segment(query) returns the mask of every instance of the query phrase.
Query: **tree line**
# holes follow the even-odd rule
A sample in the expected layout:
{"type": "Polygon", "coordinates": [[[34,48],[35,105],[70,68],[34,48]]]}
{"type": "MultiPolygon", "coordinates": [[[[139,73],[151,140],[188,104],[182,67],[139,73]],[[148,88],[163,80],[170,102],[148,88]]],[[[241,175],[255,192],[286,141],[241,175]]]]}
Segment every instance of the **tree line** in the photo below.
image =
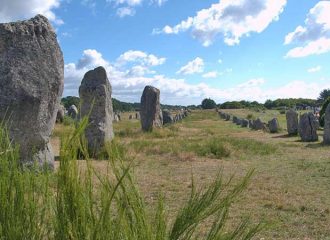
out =
{"type": "MultiPolygon", "coordinates": [[[[121,101],[115,98],[112,98],[113,110],[115,112],[122,112],[139,111],[140,107],[140,103],[130,103],[121,101]]],[[[75,105],[79,110],[80,104],[80,98],[75,96],[68,96],[61,99],[62,106],[63,105],[67,110],[71,105],[75,105]]],[[[179,109],[186,108],[185,106],[177,105],[173,105],[161,104],[161,108],[164,109],[175,110],[179,109]]]]}
{"type": "MultiPolygon", "coordinates": [[[[210,98],[206,98],[202,101],[200,105],[191,105],[187,106],[177,105],[171,105],[161,104],[161,108],[170,110],[186,108],[195,109],[212,109],[216,108],[227,109],[240,109],[244,108],[253,109],[278,109],[298,107],[303,108],[308,107],[322,107],[324,112],[330,100],[328,102],[327,100],[330,96],[330,89],[325,89],[320,92],[318,99],[295,98],[268,100],[264,103],[260,103],[256,101],[227,101],[223,103],[218,104],[210,98]]],[[[112,98],[113,107],[114,111],[123,112],[134,111],[138,111],[140,107],[140,103],[130,103],[121,101],[115,98],[112,98]]],[[[72,104],[79,108],[80,102],[79,97],[71,96],[66,97],[62,98],[62,103],[67,110],[72,104]]]]}

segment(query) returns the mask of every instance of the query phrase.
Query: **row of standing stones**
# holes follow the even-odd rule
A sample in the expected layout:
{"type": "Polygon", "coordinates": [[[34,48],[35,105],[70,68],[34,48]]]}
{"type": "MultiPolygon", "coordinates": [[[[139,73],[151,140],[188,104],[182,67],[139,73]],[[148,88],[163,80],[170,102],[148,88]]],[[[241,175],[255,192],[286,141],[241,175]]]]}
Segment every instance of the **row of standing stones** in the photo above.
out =
{"type": "MultiPolygon", "coordinates": [[[[287,131],[289,136],[294,136],[299,134],[300,137],[303,142],[309,142],[318,141],[318,136],[317,131],[319,128],[319,122],[312,112],[302,114],[298,119],[298,113],[291,109],[286,112],[287,131]]],[[[278,133],[280,128],[277,118],[274,118],[267,123],[262,122],[261,119],[252,120],[242,119],[235,116],[231,117],[231,115],[227,113],[220,111],[219,113],[219,117],[229,122],[232,118],[232,122],[243,127],[248,127],[255,130],[266,130],[272,133],[278,133]]],[[[323,140],[324,144],[330,145],[330,104],[326,109],[325,116],[325,120],[323,140]]]]}
{"type": "MultiPolygon", "coordinates": [[[[7,123],[10,139],[19,146],[22,166],[29,167],[37,162],[39,166],[54,169],[54,157],[49,140],[56,120],[63,121],[66,109],[60,104],[60,99],[63,92],[64,82],[64,65],[63,54],[57,41],[56,34],[47,18],[39,14],[29,20],[0,24],[0,121],[7,123]]],[[[99,67],[86,73],[83,78],[79,90],[81,102],[79,117],[77,108],[73,105],[68,110],[68,115],[75,119],[88,116],[89,123],[85,131],[89,151],[96,155],[105,146],[106,142],[111,141],[114,135],[112,122],[116,119],[120,120],[120,115],[113,113],[111,94],[111,86],[104,68],[99,67]]],[[[141,97],[141,107],[139,115],[143,131],[152,131],[154,127],[159,128],[164,124],[173,123],[182,119],[188,115],[188,111],[182,111],[173,117],[168,110],[161,111],[159,99],[160,91],[152,86],[146,86],[141,97]]]]}

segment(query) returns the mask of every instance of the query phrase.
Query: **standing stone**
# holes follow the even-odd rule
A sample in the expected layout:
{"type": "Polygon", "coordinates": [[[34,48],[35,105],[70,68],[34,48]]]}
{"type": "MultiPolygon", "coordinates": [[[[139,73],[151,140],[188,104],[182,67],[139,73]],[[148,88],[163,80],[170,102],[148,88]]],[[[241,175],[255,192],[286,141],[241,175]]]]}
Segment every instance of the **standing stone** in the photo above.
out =
{"type": "Polygon", "coordinates": [[[270,131],[270,133],[277,133],[279,130],[279,124],[277,118],[274,118],[268,122],[268,126],[270,131]]]}
{"type": "Polygon", "coordinates": [[[300,117],[299,126],[299,134],[303,142],[308,142],[317,141],[318,139],[317,131],[318,127],[318,122],[316,118],[313,114],[314,113],[308,112],[310,113],[305,113],[300,117]]]}
{"type": "Polygon", "coordinates": [[[116,114],[118,118],[119,121],[121,121],[121,117],[120,112],[117,112],[116,114]]]}
{"type": "Polygon", "coordinates": [[[247,120],[249,121],[249,128],[252,129],[253,129],[254,122],[255,121],[251,119],[247,120]]]}
{"type": "Polygon", "coordinates": [[[142,128],[143,131],[152,131],[154,127],[157,128],[161,128],[163,123],[162,114],[160,107],[160,93],[159,89],[156,88],[151,86],[146,86],[141,97],[141,103],[140,116],[142,128]]]}
{"type": "Polygon", "coordinates": [[[241,125],[242,121],[242,119],[241,118],[237,118],[236,123],[236,125],[241,125]]]}
{"type": "Polygon", "coordinates": [[[287,111],[286,115],[287,127],[288,135],[297,135],[298,133],[298,113],[291,109],[287,111]]]}
{"type": "Polygon", "coordinates": [[[112,140],[114,136],[112,123],[113,115],[113,111],[111,95],[111,86],[107,77],[106,70],[102,67],[98,67],[93,70],[89,71],[85,74],[80,86],[79,90],[79,94],[81,101],[81,117],[89,116],[89,123],[85,130],[85,136],[87,140],[88,145],[88,149],[90,153],[93,157],[97,156],[103,149],[106,143],[112,140]]]}
{"type": "Polygon", "coordinates": [[[233,123],[235,123],[236,125],[238,118],[235,116],[233,116],[233,121],[232,119],[233,123]]]}
{"type": "Polygon", "coordinates": [[[328,105],[325,112],[324,119],[324,130],[323,143],[327,145],[330,145],[330,104],[328,104],[328,105]]]}
{"type": "Polygon", "coordinates": [[[113,118],[113,122],[119,122],[119,119],[118,114],[114,114],[113,118]]]}
{"type": "Polygon", "coordinates": [[[68,110],[68,116],[72,118],[72,119],[76,119],[78,116],[78,110],[76,106],[75,105],[71,105],[68,110]]]}
{"type": "Polygon", "coordinates": [[[64,121],[65,111],[65,107],[61,104],[59,104],[59,105],[56,118],[56,123],[62,123],[64,121]]]}
{"type": "Polygon", "coordinates": [[[31,20],[0,24],[0,121],[9,120],[8,126],[10,138],[20,146],[20,157],[21,161],[24,166],[30,166],[37,162],[40,166],[53,168],[54,160],[54,156],[49,143],[50,135],[53,129],[56,119],[57,111],[63,90],[64,79],[63,75],[64,67],[63,55],[57,41],[55,32],[45,16],[38,15],[31,20]]]}
{"type": "Polygon", "coordinates": [[[253,123],[253,129],[256,130],[263,130],[264,128],[264,124],[259,117],[258,119],[256,119],[253,123]]]}
{"type": "Polygon", "coordinates": [[[173,116],[172,115],[170,111],[165,109],[165,110],[162,111],[163,118],[163,122],[164,126],[166,124],[170,124],[174,122],[173,116]]]}
{"type": "Polygon", "coordinates": [[[249,126],[249,121],[246,119],[242,119],[241,122],[241,127],[245,128],[249,126]]]}
{"type": "Polygon", "coordinates": [[[138,121],[140,118],[140,117],[139,113],[136,113],[135,116],[138,121]]]}

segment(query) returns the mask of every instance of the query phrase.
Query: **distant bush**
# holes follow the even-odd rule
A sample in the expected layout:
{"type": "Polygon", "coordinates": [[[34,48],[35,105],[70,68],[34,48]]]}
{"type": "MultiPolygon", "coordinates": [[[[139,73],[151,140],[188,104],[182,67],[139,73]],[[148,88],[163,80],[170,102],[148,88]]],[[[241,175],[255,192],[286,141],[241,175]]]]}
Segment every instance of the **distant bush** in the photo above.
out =
{"type": "Polygon", "coordinates": [[[320,124],[320,126],[324,127],[324,120],[325,112],[327,107],[330,103],[330,97],[328,97],[323,104],[319,114],[320,114],[320,120],[319,118],[320,124]]]}
{"type": "Polygon", "coordinates": [[[66,109],[68,109],[71,105],[75,105],[79,110],[80,104],[80,98],[78,97],[72,96],[68,96],[63,98],[62,97],[61,102],[66,109]]]}
{"type": "Polygon", "coordinates": [[[278,112],[281,114],[286,114],[286,111],[283,109],[278,112]]]}
{"type": "Polygon", "coordinates": [[[215,109],[217,105],[216,105],[215,101],[209,98],[205,99],[204,99],[201,104],[202,108],[205,109],[215,109]]]}
{"type": "Polygon", "coordinates": [[[264,106],[268,109],[273,109],[286,107],[287,108],[292,108],[296,106],[301,106],[301,107],[305,106],[309,106],[314,107],[318,105],[316,100],[312,99],[294,98],[287,98],[289,99],[285,99],[267,100],[264,104],[264,106]]]}
{"type": "Polygon", "coordinates": [[[254,115],[250,113],[251,114],[249,114],[245,117],[250,120],[254,120],[255,118],[255,116],[254,115]]]}
{"type": "Polygon", "coordinates": [[[241,100],[243,101],[228,101],[221,104],[218,106],[222,109],[240,109],[245,108],[253,110],[260,109],[264,109],[264,108],[263,104],[259,103],[256,101],[251,102],[249,101],[241,100]]]}
{"type": "Polygon", "coordinates": [[[325,89],[321,91],[317,100],[319,103],[324,104],[330,96],[330,89],[325,89]]]}

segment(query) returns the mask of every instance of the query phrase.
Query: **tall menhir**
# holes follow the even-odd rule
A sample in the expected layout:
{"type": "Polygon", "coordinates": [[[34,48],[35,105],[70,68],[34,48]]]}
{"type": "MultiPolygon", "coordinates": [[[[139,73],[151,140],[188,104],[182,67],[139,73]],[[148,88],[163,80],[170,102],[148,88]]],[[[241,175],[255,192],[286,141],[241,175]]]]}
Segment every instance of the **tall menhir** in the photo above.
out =
{"type": "Polygon", "coordinates": [[[162,113],[160,106],[160,90],[154,87],[150,86],[146,86],[141,97],[140,115],[140,119],[143,131],[152,131],[154,127],[155,128],[161,128],[163,124],[163,120],[162,113]]]}
{"type": "Polygon", "coordinates": [[[50,135],[55,123],[59,102],[63,90],[64,78],[63,74],[64,68],[63,56],[57,40],[55,32],[45,16],[38,15],[31,20],[0,24],[0,121],[6,120],[9,130],[9,134],[11,139],[20,146],[20,153],[22,165],[31,165],[36,162],[43,166],[46,165],[52,168],[54,161],[54,156],[49,143],[50,135]]]}
{"type": "Polygon", "coordinates": [[[79,94],[81,101],[81,117],[88,117],[89,123],[85,130],[85,136],[87,140],[89,152],[93,157],[98,157],[102,153],[107,142],[111,141],[114,137],[112,121],[113,121],[113,111],[111,95],[111,86],[107,76],[106,70],[102,67],[98,67],[93,70],[88,71],[84,76],[79,89],[79,94]]]}

